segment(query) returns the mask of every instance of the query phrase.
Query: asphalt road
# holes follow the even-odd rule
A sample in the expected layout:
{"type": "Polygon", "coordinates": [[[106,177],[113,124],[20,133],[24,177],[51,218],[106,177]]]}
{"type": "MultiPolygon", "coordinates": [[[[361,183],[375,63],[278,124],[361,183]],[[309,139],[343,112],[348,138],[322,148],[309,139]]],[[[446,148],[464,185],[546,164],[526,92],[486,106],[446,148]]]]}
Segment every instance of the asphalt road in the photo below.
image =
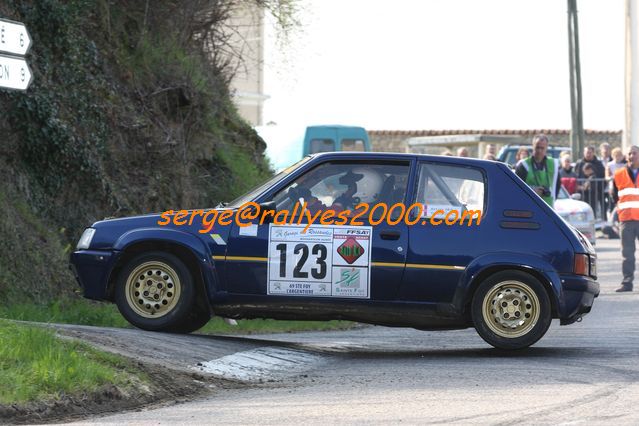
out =
{"type": "MultiPolygon", "coordinates": [[[[195,336],[165,336],[171,346],[164,355],[156,353],[165,345],[161,334],[149,333],[158,345],[148,358],[189,369],[193,368],[229,379],[257,383],[254,388],[221,390],[204,399],[157,409],[96,418],[91,422],[148,424],[169,423],[270,424],[449,423],[547,424],[600,423],[639,424],[639,325],[639,293],[617,294],[613,291],[620,281],[619,240],[599,240],[597,246],[602,293],[583,322],[563,327],[554,321],[546,336],[532,348],[515,354],[505,354],[490,347],[472,330],[430,332],[380,327],[368,327],[340,332],[325,332],[230,338],[195,336]]],[[[144,332],[128,330],[129,337],[118,335],[117,340],[123,351],[146,337],[144,332]]],[[[93,331],[74,329],[79,337],[92,335],[93,331]]],[[[101,330],[107,335],[118,331],[101,330]]],[[[138,350],[138,357],[146,356],[138,350]]]]}

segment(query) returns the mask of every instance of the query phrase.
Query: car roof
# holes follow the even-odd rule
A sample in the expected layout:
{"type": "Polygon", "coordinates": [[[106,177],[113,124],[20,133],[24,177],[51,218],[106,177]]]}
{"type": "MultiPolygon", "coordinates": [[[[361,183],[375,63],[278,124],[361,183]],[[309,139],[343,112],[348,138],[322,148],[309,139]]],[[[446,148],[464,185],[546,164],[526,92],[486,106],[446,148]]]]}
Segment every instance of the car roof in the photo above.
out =
{"type": "Polygon", "coordinates": [[[345,159],[375,159],[398,160],[409,160],[414,159],[420,161],[429,161],[448,162],[456,164],[463,164],[489,166],[493,165],[498,166],[503,166],[502,162],[491,160],[486,160],[468,157],[447,156],[443,155],[436,155],[409,153],[387,152],[371,152],[343,151],[341,152],[326,152],[311,154],[312,159],[328,158],[345,159]]]}

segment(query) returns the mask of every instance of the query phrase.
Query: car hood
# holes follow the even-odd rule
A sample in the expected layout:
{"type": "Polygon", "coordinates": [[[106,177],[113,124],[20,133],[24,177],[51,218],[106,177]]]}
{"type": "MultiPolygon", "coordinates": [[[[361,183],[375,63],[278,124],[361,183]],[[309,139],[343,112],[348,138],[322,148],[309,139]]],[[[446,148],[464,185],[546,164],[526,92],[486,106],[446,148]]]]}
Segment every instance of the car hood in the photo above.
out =
{"type": "MultiPolygon", "coordinates": [[[[157,224],[161,221],[166,222],[167,218],[170,219],[176,214],[181,211],[190,213],[195,210],[201,210],[205,211],[214,210],[226,210],[229,208],[223,208],[211,209],[176,210],[172,214],[157,213],[119,218],[108,218],[94,223],[91,227],[97,230],[91,244],[91,248],[98,249],[111,249],[121,236],[133,230],[148,229],[154,228],[167,229],[175,229],[190,232],[192,227],[187,225],[181,226],[177,226],[172,224],[164,225],[157,224]]],[[[200,216],[198,221],[193,223],[193,227],[201,228],[200,216]]]]}
{"type": "Polygon", "coordinates": [[[559,199],[554,201],[554,206],[555,210],[561,215],[562,213],[565,214],[587,212],[591,209],[590,205],[582,201],[571,199],[559,199]]]}

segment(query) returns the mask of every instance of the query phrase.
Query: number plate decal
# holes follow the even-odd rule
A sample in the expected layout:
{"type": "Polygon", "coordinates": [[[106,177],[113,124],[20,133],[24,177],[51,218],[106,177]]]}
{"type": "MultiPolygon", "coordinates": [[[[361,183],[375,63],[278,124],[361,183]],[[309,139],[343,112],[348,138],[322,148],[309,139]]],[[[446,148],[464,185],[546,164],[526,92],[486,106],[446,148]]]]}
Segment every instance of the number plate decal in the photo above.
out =
{"type": "Polygon", "coordinates": [[[279,226],[271,224],[269,229],[268,295],[340,297],[345,298],[370,298],[370,270],[372,226],[329,226],[313,225],[303,234],[304,226],[279,226]]]}

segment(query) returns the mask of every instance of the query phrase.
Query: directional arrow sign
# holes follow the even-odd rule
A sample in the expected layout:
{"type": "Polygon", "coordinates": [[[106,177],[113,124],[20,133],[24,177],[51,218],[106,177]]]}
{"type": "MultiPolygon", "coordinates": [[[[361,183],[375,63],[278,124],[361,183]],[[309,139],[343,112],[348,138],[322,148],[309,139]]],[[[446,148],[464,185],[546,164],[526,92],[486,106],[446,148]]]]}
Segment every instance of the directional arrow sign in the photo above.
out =
{"type": "Polygon", "coordinates": [[[25,55],[28,51],[31,45],[31,38],[24,24],[0,18],[0,52],[4,52],[21,56],[25,55]]]}
{"type": "Polygon", "coordinates": [[[26,90],[30,85],[32,78],[32,73],[24,58],[20,58],[2,55],[0,55],[0,88],[7,88],[17,90],[26,90]]]}

